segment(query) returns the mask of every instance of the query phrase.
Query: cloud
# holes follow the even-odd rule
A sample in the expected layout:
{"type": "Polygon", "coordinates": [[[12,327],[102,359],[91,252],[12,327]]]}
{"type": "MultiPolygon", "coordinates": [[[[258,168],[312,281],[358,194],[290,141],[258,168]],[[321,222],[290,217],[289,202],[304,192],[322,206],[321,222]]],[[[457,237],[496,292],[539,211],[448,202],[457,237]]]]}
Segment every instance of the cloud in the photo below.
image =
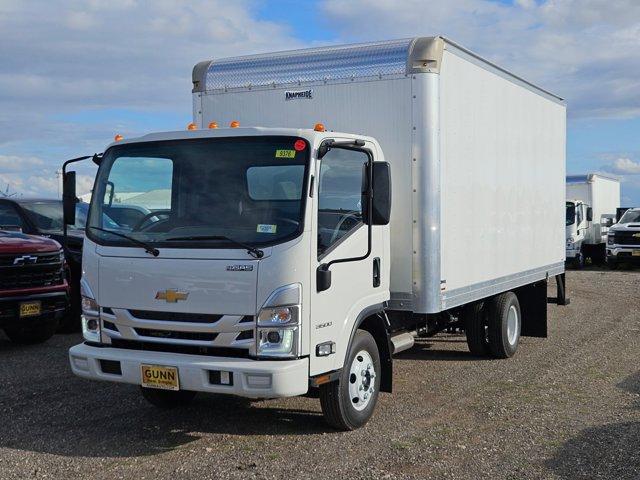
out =
{"type": "Polygon", "coordinates": [[[390,38],[443,34],[518,74],[567,99],[569,115],[575,118],[628,118],[640,115],[640,5],[637,0],[549,0],[543,1],[519,0],[512,4],[482,0],[352,0],[347,3],[341,0],[324,0],[323,8],[329,23],[339,29],[344,40],[380,39],[381,35],[390,38]]]}
{"type": "Polygon", "coordinates": [[[42,166],[44,162],[40,158],[34,157],[22,157],[14,155],[0,155],[0,171],[7,172],[23,171],[42,166]]]}
{"type": "Polygon", "coordinates": [[[157,129],[157,125],[183,126],[191,119],[191,69],[199,60],[296,47],[301,44],[292,37],[288,25],[257,19],[258,1],[191,0],[187,3],[168,0],[39,0],[29,2],[11,2],[0,0],[0,156],[0,187],[10,181],[13,189],[28,194],[56,195],[57,189],[55,173],[65,159],[102,150],[116,132],[131,136],[157,129]],[[153,119],[155,115],[172,120],[161,121],[153,119]],[[33,164],[33,158],[38,158],[42,163],[33,164]]]}
{"type": "Polygon", "coordinates": [[[627,157],[619,157],[614,160],[609,164],[602,168],[608,172],[614,173],[620,175],[636,175],[640,174],[640,162],[631,159],[627,157]]]}

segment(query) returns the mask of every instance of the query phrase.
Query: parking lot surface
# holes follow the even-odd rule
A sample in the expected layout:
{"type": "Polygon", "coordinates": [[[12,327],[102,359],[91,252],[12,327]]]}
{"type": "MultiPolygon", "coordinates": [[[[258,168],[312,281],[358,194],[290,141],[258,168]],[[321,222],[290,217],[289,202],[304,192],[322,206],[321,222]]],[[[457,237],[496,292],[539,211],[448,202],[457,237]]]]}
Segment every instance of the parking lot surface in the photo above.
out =
{"type": "Polygon", "coordinates": [[[470,356],[462,335],[446,334],[423,340],[395,360],[394,394],[382,394],[372,421],[359,431],[338,434],[323,423],[318,399],[306,398],[254,401],[222,396],[199,396],[191,407],[166,412],[146,404],[136,387],[85,381],[72,376],[67,361],[67,348],[80,341],[79,335],[58,335],[43,345],[26,347],[12,344],[0,335],[0,479],[49,478],[143,479],[188,478],[369,478],[640,479],[640,271],[574,271],[568,273],[568,288],[572,303],[568,307],[550,306],[549,339],[523,338],[517,355],[509,360],[489,360],[470,356]]]}

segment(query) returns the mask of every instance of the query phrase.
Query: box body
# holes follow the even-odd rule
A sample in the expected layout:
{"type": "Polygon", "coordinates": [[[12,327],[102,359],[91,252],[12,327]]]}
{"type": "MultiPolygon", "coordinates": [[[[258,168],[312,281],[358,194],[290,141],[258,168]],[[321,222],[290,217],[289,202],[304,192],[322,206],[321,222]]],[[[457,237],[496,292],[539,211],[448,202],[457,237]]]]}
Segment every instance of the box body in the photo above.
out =
{"type": "Polygon", "coordinates": [[[332,131],[375,136],[392,167],[393,201],[390,239],[391,249],[391,308],[419,313],[435,313],[564,272],[565,123],[565,102],[439,36],[269,54],[200,63],[194,69],[194,121],[203,129],[213,120],[222,126],[236,119],[244,126],[311,128],[319,121],[332,131]]]}
{"type": "Polygon", "coordinates": [[[585,175],[570,175],[566,177],[566,201],[582,201],[592,208],[593,212],[593,219],[589,234],[585,241],[588,243],[601,243],[603,234],[602,217],[606,215],[615,216],[621,202],[620,197],[620,183],[618,179],[599,174],[589,174],[585,175]]]}

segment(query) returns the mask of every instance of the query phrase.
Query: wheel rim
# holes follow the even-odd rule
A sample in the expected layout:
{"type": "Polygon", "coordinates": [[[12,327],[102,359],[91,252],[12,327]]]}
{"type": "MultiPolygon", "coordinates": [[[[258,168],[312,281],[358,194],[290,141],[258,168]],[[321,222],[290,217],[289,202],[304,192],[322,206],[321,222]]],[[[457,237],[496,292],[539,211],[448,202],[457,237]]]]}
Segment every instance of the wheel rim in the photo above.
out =
{"type": "Polygon", "coordinates": [[[517,309],[515,305],[511,305],[508,312],[507,321],[507,338],[510,345],[515,345],[518,337],[519,331],[519,317],[517,309]]]}
{"type": "Polygon", "coordinates": [[[354,409],[358,411],[365,409],[370,402],[375,392],[375,383],[376,373],[374,364],[371,356],[366,350],[361,350],[355,356],[350,367],[349,382],[349,398],[354,409]]]}

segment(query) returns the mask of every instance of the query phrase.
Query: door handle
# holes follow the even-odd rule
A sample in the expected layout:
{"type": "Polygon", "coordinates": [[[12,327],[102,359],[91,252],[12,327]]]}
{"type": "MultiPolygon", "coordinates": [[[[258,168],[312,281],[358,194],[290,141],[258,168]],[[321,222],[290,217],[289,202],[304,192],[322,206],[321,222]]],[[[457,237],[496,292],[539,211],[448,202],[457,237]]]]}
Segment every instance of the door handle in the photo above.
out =
{"type": "Polygon", "coordinates": [[[380,274],[380,258],[376,256],[373,260],[373,287],[379,287],[381,282],[380,274]]]}

